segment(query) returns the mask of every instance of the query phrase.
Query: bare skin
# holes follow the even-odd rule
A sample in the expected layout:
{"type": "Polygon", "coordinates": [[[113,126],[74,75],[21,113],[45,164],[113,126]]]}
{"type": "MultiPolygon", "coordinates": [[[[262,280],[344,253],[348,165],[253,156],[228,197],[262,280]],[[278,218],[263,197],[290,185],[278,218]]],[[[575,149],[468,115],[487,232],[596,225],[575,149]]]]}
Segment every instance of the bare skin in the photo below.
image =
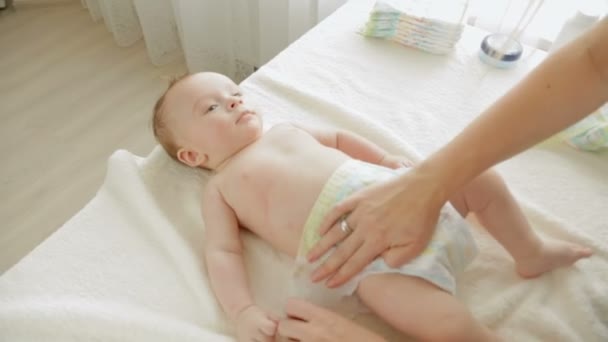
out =
{"type": "MultiPolygon", "coordinates": [[[[355,232],[347,237],[318,270],[314,278],[318,280],[329,278],[330,286],[338,286],[346,282],[366,266],[368,261],[382,254],[388,264],[395,267],[403,264],[415,257],[425,248],[434,231],[440,208],[462,187],[490,167],[540,142],[586,116],[608,100],[608,16],[577,39],[563,47],[544,61],[524,79],[488,108],[455,138],[406,174],[382,184],[375,184],[359,191],[335,206],[327,216],[321,228],[322,232],[329,231],[339,218],[348,213],[355,232]]],[[[321,241],[312,259],[328,249],[332,238],[328,237],[321,241]]],[[[522,270],[522,274],[537,274],[528,270],[522,270]]]]}
{"type": "Polygon", "coordinates": [[[354,325],[351,321],[326,309],[317,306],[301,299],[289,299],[285,308],[286,313],[289,318],[284,319],[279,323],[278,330],[281,336],[294,340],[302,342],[327,342],[342,341],[365,342],[386,342],[386,340],[362,327],[354,325]]]}
{"type": "MultiPolygon", "coordinates": [[[[261,117],[245,105],[238,86],[222,75],[210,73],[194,74],[181,81],[168,93],[166,106],[168,121],[179,146],[177,158],[187,165],[212,169],[214,173],[203,194],[203,215],[206,225],[206,241],[205,256],[213,290],[228,316],[236,321],[238,338],[244,341],[271,341],[277,330],[277,320],[261,310],[252,300],[243,261],[243,247],[239,236],[240,228],[248,229],[287,255],[295,257],[304,224],[322,188],[335,170],[348,159],[354,158],[392,168],[405,167],[409,161],[388,154],[370,141],[347,131],[302,127],[286,124],[275,126],[263,135],[261,117]]],[[[451,202],[464,217],[470,212],[476,212],[484,222],[492,226],[489,230],[514,257],[519,271],[527,276],[536,276],[557,267],[568,265],[590,254],[590,250],[565,242],[542,242],[531,229],[504,185],[497,175],[489,173],[471,182],[451,202]],[[536,252],[552,249],[552,254],[536,252]]],[[[417,305],[407,304],[425,292],[425,298],[432,299],[432,309],[425,311],[430,322],[447,314],[454,318],[445,322],[456,328],[449,331],[462,340],[495,340],[496,336],[473,319],[464,306],[449,295],[424,280],[412,277],[379,275],[365,278],[356,292],[376,313],[399,329],[421,339],[443,340],[446,336],[435,336],[433,330],[410,324],[419,311],[417,305]],[[383,296],[377,288],[395,288],[392,298],[383,296]],[[394,320],[395,311],[401,311],[401,320],[394,320]],[[467,329],[455,329],[461,324],[466,324],[467,329]],[[400,301],[394,299],[397,293],[400,301]]],[[[334,230],[329,234],[340,240],[342,232],[334,230]]]]}
{"type": "Polygon", "coordinates": [[[308,133],[293,126],[284,125],[274,127],[262,137],[244,149],[228,163],[224,164],[212,181],[207,191],[217,191],[225,203],[234,210],[240,225],[246,227],[276,248],[295,258],[303,225],[317,197],[325,183],[336,168],[350,157],[338,150],[326,148],[308,133]],[[292,176],[298,174],[297,180],[292,176]],[[298,165],[296,170],[293,165],[298,165]]]}

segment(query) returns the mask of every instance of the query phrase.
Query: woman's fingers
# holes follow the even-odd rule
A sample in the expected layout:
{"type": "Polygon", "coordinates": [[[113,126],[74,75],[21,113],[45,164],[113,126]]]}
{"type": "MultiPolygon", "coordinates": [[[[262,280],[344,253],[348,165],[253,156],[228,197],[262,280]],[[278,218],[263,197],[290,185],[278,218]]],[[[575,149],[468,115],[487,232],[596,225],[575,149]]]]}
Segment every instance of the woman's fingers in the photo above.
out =
{"type": "Polygon", "coordinates": [[[315,318],[319,315],[319,308],[305,300],[296,298],[289,298],[286,303],[285,308],[285,312],[288,317],[295,318],[301,320],[308,321],[315,318]]]}
{"type": "Polygon", "coordinates": [[[312,282],[317,282],[335,273],[355,252],[362,245],[365,238],[362,233],[356,230],[340,243],[326,260],[312,273],[311,278],[312,282]]]}
{"type": "Polygon", "coordinates": [[[329,251],[336,243],[342,241],[343,237],[340,237],[337,232],[332,234],[326,234],[330,231],[336,230],[339,231],[340,220],[348,214],[357,205],[358,197],[351,195],[349,198],[334,206],[330,212],[325,217],[319,228],[319,234],[322,236],[320,240],[309,252],[307,256],[309,262],[313,262],[329,251]]]}
{"type": "Polygon", "coordinates": [[[381,255],[388,266],[396,268],[401,266],[418,256],[422,252],[425,247],[424,243],[413,243],[406,245],[392,247],[381,255]]]}
{"type": "Polygon", "coordinates": [[[357,205],[360,199],[357,192],[334,206],[331,210],[325,217],[319,228],[319,234],[324,236],[326,232],[330,230],[333,225],[339,221],[342,217],[346,217],[357,205]]]}
{"type": "Polygon", "coordinates": [[[334,275],[326,283],[327,287],[332,288],[340,286],[348,281],[353,277],[360,272],[374,260],[378,254],[385,250],[385,245],[377,241],[371,240],[365,240],[361,246],[346,260],[343,263],[334,275]]]}
{"type": "Polygon", "coordinates": [[[334,339],[328,339],[330,331],[327,330],[327,326],[335,315],[335,313],[330,312],[323,308],[313,304],[305,300],[296,298],[288,298],[285,308],[285,312],[289,318],[279,321],[278,334],[291,340],[304,341],[333,341],[334,339]]]}
{"type": "Polygon", "coordinates": [[[286,338],[295,340],[300,341],[312,341],[309,323],[305,321],[300,321],[292,319],[286,319],[279,322],[278,335],[286,338]]]}
{"type": "Polygon", "coordinates": [[[378,256],[393,247],[393,251],[386,252],[385,259],[390,266],[397,267],[412,259],[423,251],[433,234],[440,209],[444,204],[425,183],[427,179],[410,171],[396,178],[369,186],[347,199],[331,211],[325,219],[321,231],[325,234],[309,254],[309,260],[314,261],[331,249],[336,243],[340,242],[325,261],[312,273],[311,278],[314,283],[332,276],[326,284],[330,287],[338,286],[346,282],[378,256]],[[347,212],[351,212],[348,216],[348,225],[352,231],[340,243],[341,235],[340,222],[333,224],[347,212]]]}
{"type": "Polygon", "coordinates": [[[347,341],[352,342],[369,342],[384,341],[381,337],[330,310],[324,308],[300,299],[290,298],[287,302],[285,310],[290,318],[283,319],[279,323],[278,332],[279,336],[286,337],[289,341],[312,342],[347,341]]]}
{"type": "Polygon", "coordinates": [[[307,255],[309,262],[313,262],[322,256],[333,247],[337,245],[348,237],[352,233],[352,229],[349,223],[347,221],[347,225],[351,230],[349,231],[344,231],[342,228],[343,223],[342,222],[343,219],[341,219],[331,227],[331,228],[313,247],[307,255]]]}
{"type": "Polygon", "coordinates": [[[278,335],[292,340],[302,341],[311,340],[309,322],[293,319],[285,319],[280,321],[278,325],[278,335]]]}

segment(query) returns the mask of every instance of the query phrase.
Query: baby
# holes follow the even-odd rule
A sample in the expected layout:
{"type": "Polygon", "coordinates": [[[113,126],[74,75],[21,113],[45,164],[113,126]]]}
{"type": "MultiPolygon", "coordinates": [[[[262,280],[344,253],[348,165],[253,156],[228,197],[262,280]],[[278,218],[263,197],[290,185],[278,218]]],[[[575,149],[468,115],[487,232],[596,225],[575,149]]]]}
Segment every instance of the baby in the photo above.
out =
{"type": "MultiPolygon", "coordinates": [[[[153,124],[156,138],[173,158],[189,166],[213,170],[213,176],[204,190],[202,210],[206,229],[205,258],[213,291],[228,316],[235,322],[238,341],[272,341],[276,332],[277,321],[253,302],[244,266],[240,228],[248,229],[277,249],[295,258],[310,246],[323,215],[333,204],[363,186],[407,171],[408,160],[388,154],[370,141],[347,131],[305,127],[287,124],[276,125],[263,135],[261,116],[245,104],[240,88],[227,77],[214,73],[199,73],[184,77],[171,85],[155,106],[153,124]]],[[[419,340],[448,341],[484,341],[499,340],[495,334],[475,320],[465,306],[453,297],[455,289],[454,278],[474,258],[476,247],[462,218],[474,212],[479,220],[514,259],[517,272],[523,277],[534,277],[591,255],[590,249],[563,241],[543,241],[533,231],[498,175],[490,170],[471,182],[444,208],[435,233],[428,248],[417,258],[401,268],[389,268],[380,257],[358,276],[338,289],[341,295],[356,294],[367,307],[395,328],[419,340]]],[[[333,234],[348,234],[349,226],[345,223],[336,227],[333,234]]]]}

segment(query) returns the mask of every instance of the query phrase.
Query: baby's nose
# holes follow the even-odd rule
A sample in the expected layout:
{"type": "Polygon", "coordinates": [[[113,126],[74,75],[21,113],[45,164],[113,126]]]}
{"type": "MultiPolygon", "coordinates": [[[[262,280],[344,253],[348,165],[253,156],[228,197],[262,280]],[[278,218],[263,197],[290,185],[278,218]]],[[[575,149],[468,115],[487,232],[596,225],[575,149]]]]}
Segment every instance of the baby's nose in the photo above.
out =
{"type": "Polygon", "coordinates": [[[229,103],[229,108],[232,109],[236,108],[239,104],[242,104],[242,100],[239,98],[234,98],[236,99],[232,99],[229,103]]]}

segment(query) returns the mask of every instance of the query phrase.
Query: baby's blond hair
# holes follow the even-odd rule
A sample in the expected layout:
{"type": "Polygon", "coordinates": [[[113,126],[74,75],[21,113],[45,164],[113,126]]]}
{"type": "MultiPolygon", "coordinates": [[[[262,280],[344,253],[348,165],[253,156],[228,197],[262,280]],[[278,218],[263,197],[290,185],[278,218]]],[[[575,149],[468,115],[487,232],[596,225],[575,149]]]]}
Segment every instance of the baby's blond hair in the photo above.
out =
{"type": "Polygon", "coordinates": [[[165,106],[165,99],[168,92],[180,81],[190,75],[185,73],[184,75],[173,77],[169,81],[169,85],[165,91],[156,102],[153,109],[152,126],[154,136],[159,143],[172,158],[178,161],[177,154],[179,147],[176,143],[173,134],[167,124],[167,112],[165,106]]]}

